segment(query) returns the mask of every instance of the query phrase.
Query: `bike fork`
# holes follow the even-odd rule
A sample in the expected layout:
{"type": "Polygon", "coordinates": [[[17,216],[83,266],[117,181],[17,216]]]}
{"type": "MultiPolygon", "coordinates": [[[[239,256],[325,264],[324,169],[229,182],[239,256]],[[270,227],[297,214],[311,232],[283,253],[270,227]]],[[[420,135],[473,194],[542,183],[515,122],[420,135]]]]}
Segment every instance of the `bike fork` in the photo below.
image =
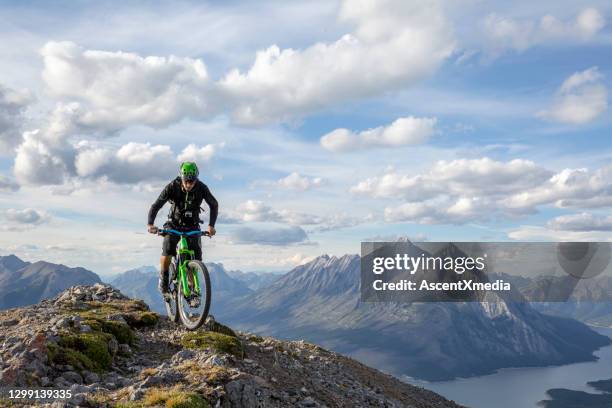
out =
{"type": "Polygon", "coordinates": [[[200,293],[200,285],[198,276],[197,272],[192,271],[193,275],[194,283],[194,288],[197,296],[198,295],[199,297],[200,293]]]}
{"type": "Polygon", "coordinates": [[[190,289],[188,284],[187,273],[187,268],[186,264],[185,264],[181,266],[181,275],[180,273],[183,290],[183,294],[186,298],[190,296],[190,289]]]}

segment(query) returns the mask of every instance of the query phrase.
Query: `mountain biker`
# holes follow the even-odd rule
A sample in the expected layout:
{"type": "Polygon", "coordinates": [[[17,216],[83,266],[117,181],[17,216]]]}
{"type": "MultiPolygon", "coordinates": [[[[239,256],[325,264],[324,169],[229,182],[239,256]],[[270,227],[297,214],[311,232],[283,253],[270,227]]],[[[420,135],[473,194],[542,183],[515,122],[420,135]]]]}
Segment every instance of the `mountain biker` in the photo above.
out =
{"type": "MultiPolygon", "coordinates": [[[[168,221],[164,224],[164,228],[182,231],[190,231],[199,228],[200,221],[199,217],[202,201],[206,202],[210,210],[209,222],[207,231],[211,237],[216,233],[214,226],[218,215],[218,203],[206,185],[198,179],[199,171],[195,162],[183,162],[180,166],[179,175],[165,187],[155,202],[151,205],[148,215],[147,231],[154,234],[158,232],[158,228],[154,224],[158,212],[167,201],[171,202],[172,206],[168,216],[168,221]]],[[[168,272],[172,257],[176,255],[176,247],[180,238],[175,235],[165,235],[160,260],[160,269],[159,290],[165,297],[168,293],[169,277],[168,272]]],[[[201,236],[187,237],[190,250],[194,250],[195,259],[201,260],[202,256],[201,245],[201,236]]]]}

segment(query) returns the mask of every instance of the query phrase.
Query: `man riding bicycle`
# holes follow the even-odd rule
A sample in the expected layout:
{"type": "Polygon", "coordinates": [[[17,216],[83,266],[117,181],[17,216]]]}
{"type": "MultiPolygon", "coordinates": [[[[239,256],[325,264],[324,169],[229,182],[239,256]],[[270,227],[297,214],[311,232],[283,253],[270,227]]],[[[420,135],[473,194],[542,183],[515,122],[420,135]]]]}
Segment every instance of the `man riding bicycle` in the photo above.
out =
{"type": "MultiPolygon", "coordinates": [[[[214,227],[218,213],[218,203],[206,185],[198,179],[199,171],[195,162],[183,162],[180,166],[179,176],[167,185],[150,208],[148,215],[147,230],[155,235],[159,230],[154,224],[158,212],[167,201],[171,202],[172,206],[168,216],[168,221],[164,224],[164,228],[185,231],[199,229],[200,219],[199,217],[202,201],[206,202],[210,210],[208,233],[211,238],[216,232],[214,227]]],[[[168,293],[169,277],[168,272],[172,257],[176,255],[176,247],[180,238],[175,235],[165,235],[163,243],[160,261],[160,269],[159,290],[165,297],[168,293]]],[[[195,236],[187,238],[190,249],[194,250],[195,259],[202,260],[201,237],[195,236]]]]}

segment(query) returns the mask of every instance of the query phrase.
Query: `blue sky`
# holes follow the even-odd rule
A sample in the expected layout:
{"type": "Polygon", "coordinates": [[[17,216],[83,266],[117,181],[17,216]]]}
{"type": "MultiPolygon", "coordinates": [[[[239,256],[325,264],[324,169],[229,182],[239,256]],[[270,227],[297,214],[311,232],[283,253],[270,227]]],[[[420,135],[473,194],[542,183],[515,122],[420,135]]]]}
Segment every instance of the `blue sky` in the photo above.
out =
{"type": "Polygon", "coordinates": [[[608,101],[612,74],[612,6],[606,1],[507,2],[457,1],[346,1],[334,2],[131,2],[125,6],[112,2],[0,2],[0,250],[31,260],[43,259],[88,268],[107,276],[144,264],[155,264],[161,241],[145,232],[146,211],[161,189],[175,174],[180,159],[195,159],[202,169],[202,176],[220,202],[219,235],[206,243],[206,258],[245,270],[286,270],[319,254],[356,253],[361,240],[400,237],[433,240],[610,240],[612,236],[612,149],[608,101]]]}

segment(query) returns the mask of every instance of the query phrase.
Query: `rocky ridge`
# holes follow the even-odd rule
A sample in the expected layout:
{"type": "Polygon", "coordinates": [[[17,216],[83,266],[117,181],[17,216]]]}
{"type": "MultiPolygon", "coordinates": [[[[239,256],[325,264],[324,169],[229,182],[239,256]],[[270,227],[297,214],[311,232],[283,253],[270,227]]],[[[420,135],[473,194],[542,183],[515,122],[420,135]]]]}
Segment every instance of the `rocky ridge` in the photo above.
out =
{"type": "MultiPolygon", "coordinates": [[[[380,407],[456,408],[460,406],[430,391],[409,385],[348,358],[302,341],[284,341],[243,332],[236,332],[210,318],[201,330],[189,332],[151,311],[144,302],[127,297],[112,287],[101,283],[90,286],[73,286],[55,297],[30,306],[0,311],[0,385],[20,387],[51,387],[71,390],[73,397],[68,400],[49,402],[23,402],[23,406],[74,407],[131,407],[162,406],[171,408],[188,407],[380,407]]],[[[18,406],[14,401],[1,400],[0,405],[18,406]]]]}

